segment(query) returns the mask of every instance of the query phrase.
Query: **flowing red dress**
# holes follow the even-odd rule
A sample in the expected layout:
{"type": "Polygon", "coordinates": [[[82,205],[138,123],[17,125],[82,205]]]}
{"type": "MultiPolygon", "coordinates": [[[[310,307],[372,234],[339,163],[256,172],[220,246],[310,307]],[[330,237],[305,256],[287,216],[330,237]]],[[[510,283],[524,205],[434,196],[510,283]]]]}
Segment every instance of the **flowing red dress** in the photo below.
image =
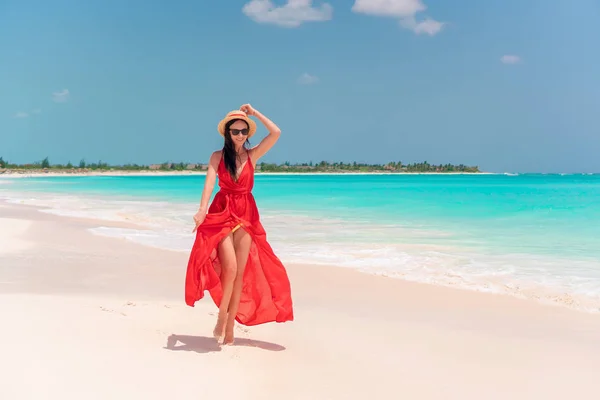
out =
{"type": "Polygon", "coordinates": [[[238,323],[249,326],[272,322],[284,322],[293,320],[293,312],[290,283],[285,268],[273,251],[267,240],[266,233],[261,223],[255,200],[251,192],[254,184],[254,167],[249,157],[243,168],[237,181],[232,178],[221,157],[217,171],[219,190],[212,201],[205,219],[197,230],[195,241],[192,247],[188,263],[185,282],[185,303],[193,307],[196,302],[204,297],[204,293],[207,289],[215,304],[219,307],[222,296],[220,277],[221,268],[217,249],[221,240],[240,225],[253,239],[243,278],[243,285],[239,307],[236,317],[238,323]]]}

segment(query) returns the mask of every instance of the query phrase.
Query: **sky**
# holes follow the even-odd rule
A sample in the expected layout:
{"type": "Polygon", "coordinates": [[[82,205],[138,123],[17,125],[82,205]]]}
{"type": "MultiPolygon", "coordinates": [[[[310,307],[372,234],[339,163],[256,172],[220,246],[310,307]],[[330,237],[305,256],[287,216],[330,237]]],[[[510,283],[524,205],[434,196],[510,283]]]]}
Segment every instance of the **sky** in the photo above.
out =
{"type": "MultiPolygon", "coordinates": [[[[305,0],[252,0],[151,2],[139,0],[0,0],[0,156],[11,162],[26,163],[49,157],[51,163],[104,161],[110,163],[206,162],[213,151],[223,147],[216,124],[228,112],[248,102],[280,126],[283,136],[262,162],[354,161],[372,163],[395,161],[478,165],[482,170],[496,172],[600,172],[600,2],[596,0],[348,0],[315,1],[305,0]]],[[[260,125],[250,143],[257,144],[267,131],[260,125]]]]}

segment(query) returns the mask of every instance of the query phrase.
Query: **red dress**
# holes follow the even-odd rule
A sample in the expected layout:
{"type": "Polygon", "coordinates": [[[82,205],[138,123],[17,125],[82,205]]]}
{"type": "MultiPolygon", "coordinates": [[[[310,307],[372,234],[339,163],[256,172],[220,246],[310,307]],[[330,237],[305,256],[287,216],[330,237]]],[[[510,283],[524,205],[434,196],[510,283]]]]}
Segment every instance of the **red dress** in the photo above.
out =
{"type": "Polygon", "coordinates": [[[290,283],[284,266],[274,253],[267,240],[266,233],[260,221],[259,213],[251,191],[254,184],[254,168],[249,157],[243,168],[237,181],[233,180],[221,157],[217,171],[219,190],[214,197],[204,221],[197,229],[196,238],[189,257],[185,282],[185,303],[193,307],[196,302],[204,297],[204,291],[208,290],[215,304],[219,307],[222,296],[222,289],[220,281],[221,266],[219,260],[217,248],[221,240],[239,225],[252,236],[252,243],[243,278],[243,286],[236,321],[247,326],[271,322],[284,322],[293,320],[293,312],[290,283]]]}

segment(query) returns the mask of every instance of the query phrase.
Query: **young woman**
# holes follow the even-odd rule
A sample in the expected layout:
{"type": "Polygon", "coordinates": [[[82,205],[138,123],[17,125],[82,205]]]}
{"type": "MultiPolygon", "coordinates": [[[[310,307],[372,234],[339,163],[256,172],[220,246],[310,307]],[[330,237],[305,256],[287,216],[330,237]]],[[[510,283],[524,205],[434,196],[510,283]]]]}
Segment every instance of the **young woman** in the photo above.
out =
{"type": "Polygon", "coordinates": [[[270,322],[284,322],[293,320],[293,312],[290,283],[285,268],[274,253],[267,240],[252,192],[256,162],[276,143],[280,136],[280,129],[270,120],[249,104],[244,104],[238,110],[229,112],[218,124],[218,131],[224,138],[224,148],[211,154],[198,212],[194,215],[196,238],[191,251],[187,268],[185,287],[185,302],[191,307],[204,296],[204,291],[208,290],[219,311],[213,334],[220,344],[234,344],[234,321],[250,326],[270,322]],[[248,140],[256,133],[256,123],[248,116],[254,116],[263,123],[269,133],[257,146],[250,147],[248,140]],[[220,189],[208,208],[208,201],[212,194],[217,176],[220,189]]]}

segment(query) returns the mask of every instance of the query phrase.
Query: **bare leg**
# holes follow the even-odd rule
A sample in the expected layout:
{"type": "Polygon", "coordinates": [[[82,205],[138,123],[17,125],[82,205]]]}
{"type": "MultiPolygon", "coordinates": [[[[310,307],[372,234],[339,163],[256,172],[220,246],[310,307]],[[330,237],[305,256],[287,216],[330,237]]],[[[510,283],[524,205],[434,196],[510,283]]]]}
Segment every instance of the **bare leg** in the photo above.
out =
{"type": "Polygon", "coordinates": [[[234,329],[235,319],[239,306],[243,284],[243,277],[252,242],[252,238],[242,227],[233,233],[233,242],[235,250],[237,269],[237,273],[233,285],[233,290],[231,298],[225,331],[224,344],[232,344],[234,340],[234,329]]]}
{"type": "Polygon", "coordinates": [[[218,253],[222,269],[221,273],[222,297],[219,309],[218,317],[216,325],[213,331],[213,336],[221,342],[224,335],[224,331],[227,319],[227,313],[230,305],[237,269],[236,255],[234,246],[233,235],[230,234],[222,240],[218,247],[218,253]]]}

